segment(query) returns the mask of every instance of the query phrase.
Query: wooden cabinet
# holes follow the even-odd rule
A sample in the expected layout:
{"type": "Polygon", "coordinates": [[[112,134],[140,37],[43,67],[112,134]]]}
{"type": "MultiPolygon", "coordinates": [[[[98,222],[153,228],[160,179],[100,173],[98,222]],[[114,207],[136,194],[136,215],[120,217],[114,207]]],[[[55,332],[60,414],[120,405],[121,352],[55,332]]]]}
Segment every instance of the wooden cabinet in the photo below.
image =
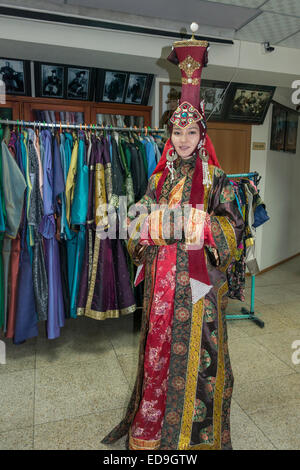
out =
{"type": "Polygon", "coordinates": [[[11,98],[13,99],[7,98],[6,97],[5,102],[1,103],[0,104],[0,119],[4,119],[15,120],[21,119],[21,102],[17,99],[11,98]]]}
{"type": "Polygon", "coordinates": [[[67,122],[72,123],[67,117],[75,119],[73,123],[92,124],[103,124],[107,121],[108,125],[113,125],[113,127],[134,126],[140,127],[151,126],[151,122],[152,106],[144,106],[125,104],[87,102],[75,100],[67,100],[44,98],[21,97],[13,96],[7,96],[5,104],[0,105],[0,113],[3,108],[3,118],[20,119],[26,121],[39,121],[40,112],[51,112],[51,114],[47,114],[47,118],[51,118],[52,123],[54,118],[56,122],[63,122],[63,118],[67,122]],[[106,116],[111,116],[107,119],[106,120],[106,116]]]}
{"type": "Polygon", "coordinates": [[[222,168],[227,174],[245,173],[249,172],[250,164],[251,140],[251,131],[252,127],[251,124],[230,123],[216,122],[208,122],[208,134],[212,141],[215,148],[217,157],[222,168]]]}
{"type": "Polygon", "coordinates": [[[116,105],[109,103],[99,103],[92,106],[91,115],[92,122],[101,125],[111,125],[114,127],[124,127],[125,124],[127,128],[128,127],[138,127],[151,126],[151,115],[152,107],[146,106],[130,105],[122,104],[116,105]],[[109,119],[105,118],[110,115],[109,119]]]}

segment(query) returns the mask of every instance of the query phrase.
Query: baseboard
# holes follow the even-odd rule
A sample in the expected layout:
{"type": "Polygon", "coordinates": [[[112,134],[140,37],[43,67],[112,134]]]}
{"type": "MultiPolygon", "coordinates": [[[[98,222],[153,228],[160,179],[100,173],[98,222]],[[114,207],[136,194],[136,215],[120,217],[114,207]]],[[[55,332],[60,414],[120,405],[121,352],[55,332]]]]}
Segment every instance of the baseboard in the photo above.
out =
{"type": "MultiPolygon", "coordinates": [[[[287,262],[299,256],[300,254],[300,252],[296,254],[275,264],[271,266],[260,271],[257,275],[259,275],[269,271],[277,267],[282,264],[287,262]]],[[[250,273],[247,273],[247,275],[250,275],[250,273]]]]}

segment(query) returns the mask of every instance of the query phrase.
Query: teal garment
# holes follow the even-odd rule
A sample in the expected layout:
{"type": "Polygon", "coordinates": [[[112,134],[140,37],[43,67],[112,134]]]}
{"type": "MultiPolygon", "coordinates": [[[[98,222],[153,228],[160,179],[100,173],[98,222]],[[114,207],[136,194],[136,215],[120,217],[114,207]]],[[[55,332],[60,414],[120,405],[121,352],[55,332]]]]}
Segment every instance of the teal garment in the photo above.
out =
{"type": "MultiPolygon", "coordinates": [[[[68,285],[69,295],[71,296],[76,259],[77,235],[70,227],[66,215],[66,204],[65,191],[60,195],[61,203],[61,226],[60,237],[62,240],[66,240],[67,262],[67,269],[68,285]]],[[[71,160],[72,151],[74,142],[72,134],[67,132],[60,134],[60,152],[62,168],[63,169],[64,181],[66,183],[71,160]]],[[[68,312],[66,316],[70,316],[70,312],[68,312]]]]}
{"type": "MultiPolygon", "coordinates": [[[[65,185],[66,183],[70,165],[74,141],[72,136],[69,132],[61,135],[61,146],[64,145],[63,152],[62,151],[63,158],[62,165],[64,176],[65,185]]],[[[66,215],[66,202],[65,193],[63,193],[61,198],[62,202],[62,206],[61,229],[61,238],[68,240],[72,240],[75,237],[76,233],[72,231],[69,225],[66,215]]],[[[74,261],[70,259],[71,265],[74,261]]]]}
{"type": "MultiPolygon", "coordinates": [[[[27,187],[26,191],[25,204],[26,216],[28,213],[28,207],[30,199],[30,195],[29,180],[30,177],[28,173],[27,150],[26,146],[27,140],[27,136],[23,131],[21,134],[20,132],[20,137],[22,161],[23,166],[26,178],[27,187]]],[[[28,225],[27,228],[26,238],[27,246],[28,251],[31,264],[32,266],[33,256],[33,252],[32,247],[30,243],[30,230],[33,228],[28,225]]]]}
{"type": "Polygon", "coordinates": [[[77,318],[77,300],[79,288],[81,271],[84,257],[85,249],[85,243],[86,229],[85,225],[81,224],[80,229],[76,237],[75,260],[75,264],[73,272],[73,276],[72,283],[70,299],[70,318],[77,318]]]}
{"type": "Polygon", "coordinates": [[[88,166],[85,164],[86,160],[86,147],[83,135],[79,140],[77,166],[77,171],[76,182],[74,192],[74,196],[71,209],[71,225],[79,225],[80,229],[76,236],[76,251],[70,299],[70,314],[71,318],[77,318],[77,301],[76,303],[79,288],[80,276],[82,268],[83,258],[85,247],[85,234],[86,228],[85,228],[88,204],[88,190],[89,186],[88,177],[88,166]]]}
{"type": "Polygon", "coordinates": [[[77,166],[76,181],[73,200],[71,210],[71,225],[78,225],[85,224],[87,215],[88,199],[88,167],[85,163],[86,159],[85,151],[86,153],[85,143],[84,138],[79,139],[78,153],[77,166]]]}

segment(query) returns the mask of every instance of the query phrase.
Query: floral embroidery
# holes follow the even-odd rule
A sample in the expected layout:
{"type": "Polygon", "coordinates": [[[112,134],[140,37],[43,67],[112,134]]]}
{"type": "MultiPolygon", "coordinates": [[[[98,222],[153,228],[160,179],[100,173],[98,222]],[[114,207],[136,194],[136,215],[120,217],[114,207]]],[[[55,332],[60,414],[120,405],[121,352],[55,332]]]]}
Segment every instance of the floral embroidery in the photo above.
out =
{"type": "Polygon", "coordinates": [[[225,186],[222,191],[220,195],[220,202],[223,203],[231,202],[231,201],[235,200],[235,197],[234,192],[230,184],[226,186],[225,186]]]}
{"type": "Polygon", "coordinates": [[[207,412],[207,409],[203,401],[196,399],[195,404],[193,420],[195,422],[202,422],[205,420],[207,412]]]}

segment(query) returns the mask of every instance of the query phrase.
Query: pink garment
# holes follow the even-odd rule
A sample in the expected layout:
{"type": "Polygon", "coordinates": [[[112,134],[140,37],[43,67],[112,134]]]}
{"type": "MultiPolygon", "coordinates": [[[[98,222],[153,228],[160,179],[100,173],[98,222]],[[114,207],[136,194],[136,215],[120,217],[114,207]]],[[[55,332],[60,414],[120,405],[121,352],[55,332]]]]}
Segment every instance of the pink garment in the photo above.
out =
{"type": "Polygon", "coordinates": [[[39,183],[40,191],[42,199],[43,199],[43,169],[41,159],[40,151],[39,140],[35,133],[34,142],[33,142],[37,153],[39,169],[39,183]]]}
{"type": "Polygon", "coordinates": [[[149,330],[145,353],[143,390],[141,402],[131,428],[130,448],[133,449],[143,448],[143,441],[159,441],[161,437],[161,433],[165,411],[168,378],[170,357],[172,324],[174,308],[175,282],[177,249],[177,244],[173,244],[168,246],[160,246],[157,261],[157,271],[149,322],[149,330]]]}

